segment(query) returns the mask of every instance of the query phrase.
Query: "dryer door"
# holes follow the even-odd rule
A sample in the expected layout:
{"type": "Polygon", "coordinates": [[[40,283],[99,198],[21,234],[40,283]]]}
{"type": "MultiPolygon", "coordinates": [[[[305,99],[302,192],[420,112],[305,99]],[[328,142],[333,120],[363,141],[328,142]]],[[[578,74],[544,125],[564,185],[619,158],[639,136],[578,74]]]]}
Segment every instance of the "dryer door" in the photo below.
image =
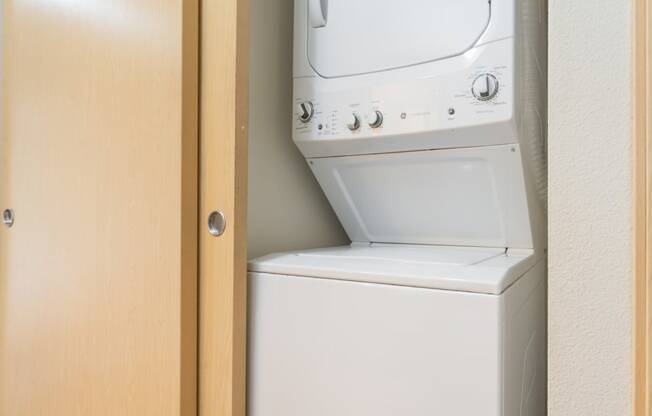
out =
{"type": "Polygon", "coordinates": [[[408,66],[441,59],[461,54],[473,47],[488,26],[491,15],[491,4],[488,0],[309,0],[308,14],[306,22],[308,26],[308,57],[313,69],[323,77],[339,77],[373,72],[408,66]]]}

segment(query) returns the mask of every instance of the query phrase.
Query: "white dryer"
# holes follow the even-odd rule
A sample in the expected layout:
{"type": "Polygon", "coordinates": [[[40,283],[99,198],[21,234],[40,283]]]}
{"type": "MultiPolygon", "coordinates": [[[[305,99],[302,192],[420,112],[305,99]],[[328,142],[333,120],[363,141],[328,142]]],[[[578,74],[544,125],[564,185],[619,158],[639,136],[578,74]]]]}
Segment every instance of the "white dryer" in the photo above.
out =
{"type": "Polygon", "coordinates": [[[545,149],[545,0],[295,0],[295,29],[293,137],[352,241],[352,246],[271,255],[250,262],[249,409],[250,416],[403,415],[534,416],[545,415],[546,340],[545,323],[545,204],[546,182],[545,149]]]}

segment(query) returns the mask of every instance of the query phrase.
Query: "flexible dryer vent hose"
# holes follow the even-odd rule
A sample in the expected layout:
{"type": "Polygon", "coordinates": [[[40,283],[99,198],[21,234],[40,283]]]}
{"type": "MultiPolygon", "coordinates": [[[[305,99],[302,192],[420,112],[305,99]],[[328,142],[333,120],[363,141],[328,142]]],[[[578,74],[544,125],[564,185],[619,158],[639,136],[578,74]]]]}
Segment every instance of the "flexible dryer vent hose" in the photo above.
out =
{"type": "Polygon", "coordinates": [[[544,208],[547,208],[548,181],[547,176],[547,122],[546,105],[547,77],[545,69],[546,59],[546,24],[544,0],[527,0],[519,1],[522,14],[521,36],[522,44],[520,45],[522,64],[522,73],[520,86],[523,105],[521,109],[521,132],[525,133],[521,140],[521,144],[524,149],[524,155],[529,161],[529,167],[530,173],[535,182],[540,201],[544,208]]]}

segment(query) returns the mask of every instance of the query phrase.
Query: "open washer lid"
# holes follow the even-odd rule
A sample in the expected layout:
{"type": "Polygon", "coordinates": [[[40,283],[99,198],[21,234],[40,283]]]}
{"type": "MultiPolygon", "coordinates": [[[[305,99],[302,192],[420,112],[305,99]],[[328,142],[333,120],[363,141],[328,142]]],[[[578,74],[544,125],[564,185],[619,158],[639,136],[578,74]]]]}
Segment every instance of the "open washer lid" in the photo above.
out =
{"type": "Polygon", "coordinates": [[[380,71],[424,63],[459,55],[473,47],[489,25],[491,14],[491,2],[486,0],[309,0],[307,24],[308,28],[308,58],[313,69],[323,77],[332,78],[380,71]]]}
{"type": "Polygon", "coordinates": [[[504,249],[492,248],[458,247],[382,244],[354,244],[349,246],[268,255],[249,262],[249,272],[255,272],[291,276],[320,278],[395,285],[489,294],[501,294],[536,263],[532,250],[516,250],[506,254],[504,249]]]}

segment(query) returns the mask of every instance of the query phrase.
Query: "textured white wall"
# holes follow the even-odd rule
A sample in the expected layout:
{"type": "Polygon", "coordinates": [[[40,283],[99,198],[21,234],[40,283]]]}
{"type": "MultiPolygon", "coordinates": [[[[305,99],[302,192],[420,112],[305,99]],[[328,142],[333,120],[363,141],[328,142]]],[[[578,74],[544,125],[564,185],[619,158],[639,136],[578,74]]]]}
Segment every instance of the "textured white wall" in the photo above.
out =
{"type": "Polygon", "coordinates": [[[345,244],[349,243],[346,236],[303,158],[291,140],[292,94],[293,2],[289,0],[252,0],[251,28],[250,129],[249,152],[249,195],[248,228],[249,254],[250,258],[273,252],[345,244]]]}
{"type": "Polygon", "coordinates": [[[631,414],[632,239],[632,95],[631,91],[632,33],[632,0],[549,0],[549,144],[550,184],[549,213],[549,416],[627,416],[631,414]]]}

